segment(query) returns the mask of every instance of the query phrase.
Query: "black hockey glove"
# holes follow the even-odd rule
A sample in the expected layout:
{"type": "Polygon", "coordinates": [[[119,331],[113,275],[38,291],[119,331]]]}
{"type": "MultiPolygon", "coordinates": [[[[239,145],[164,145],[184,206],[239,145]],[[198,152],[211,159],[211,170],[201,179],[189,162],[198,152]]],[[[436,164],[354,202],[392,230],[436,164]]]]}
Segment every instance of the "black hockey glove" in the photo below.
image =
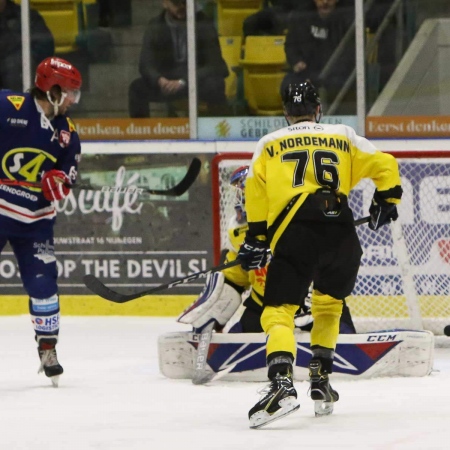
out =
{"type": "Polygon", "coordinates": [[[370,208],[369,209],[370,217],[369,228],[373,230],[378,230],[382,226],[389,223],[392,219],[394,221],[398,219],[398,214],[396,205],[392,203],[386,202],[377,191],[375,191],[370,208]]]}
{"type": "Polygon", "coordinates": [[[244,242],[241,246],[238,254],[238,258],[241,262],[242,268],[247,271],[263,268],[267,265],[268,257],[268,252],[269,246],[268,242],[259,240],[251,236],[246,236],[244,242]]]}

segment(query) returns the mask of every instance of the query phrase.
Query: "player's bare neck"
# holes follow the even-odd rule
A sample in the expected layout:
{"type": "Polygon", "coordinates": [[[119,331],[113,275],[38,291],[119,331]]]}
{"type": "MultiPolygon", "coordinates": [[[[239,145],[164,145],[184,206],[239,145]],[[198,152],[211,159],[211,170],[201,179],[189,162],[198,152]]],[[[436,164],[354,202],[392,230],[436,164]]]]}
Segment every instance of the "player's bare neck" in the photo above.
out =
{"type": "Polygon", "coordinates": [[[48,100],[40,99],[36,99],[36,101],[42,109],[45,115],[48,119],[52,119],[54,116],[54,109],[53,107],[48,100]]]}
{"type": "Polygon", "coordinates": [[[310,122],[314,122],[314,120],[313,116],[298,116],[296,117],[291,117],[291,122],[290,120],[291,125],[293,125],[302,122],[306,122],[306,121],[310,122]]]}

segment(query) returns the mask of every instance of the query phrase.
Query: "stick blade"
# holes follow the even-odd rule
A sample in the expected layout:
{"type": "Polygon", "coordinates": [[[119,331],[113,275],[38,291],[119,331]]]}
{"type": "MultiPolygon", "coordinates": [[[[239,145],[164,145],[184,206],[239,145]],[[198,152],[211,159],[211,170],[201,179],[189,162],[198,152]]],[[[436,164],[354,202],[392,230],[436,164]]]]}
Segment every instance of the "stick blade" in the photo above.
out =
{"type": "Polygon", "coordinates": [[[117,303],[124,303],[134,298],[135,298],[132,294],[131,299],[129,295],[123,295],[110,289],[94,276],[92,275],[85,275],[83,278],[84,283],[88,289],[97,295],[107,300],[117,303]]]}
{"type": "Polygon", "coordinates": [[[201,163],[200,159],[195,157],[192,161],[185,176],[181,182],[176,186],[173,189],[176,196],[180,196],[184,194],[191,186],[194,182],[199,174],[201,169],[201,163]]]}
{"type": "Polygon", "coordinates": [[[195,157],[191,162],[187,172],[184,177],[179,184],[169,189],[165,190],[160,190],[150,189],[146,191],[151,194],[171,196],[180,196],[184,194],[191,186],[194,182],[199,174],[201,169],[201,162],[199,158],[195,157]]]}
{"type": "Polygon", "coordinates": [[[196,361],[195,360],[194,374],[192,380],[192,384],[197,385],[205,384],[212,379],[211,375],[207,369],[206,371],[208,352],[209,348],[215,323],[212,322],[204,328],[199,337],[196,361]]]}

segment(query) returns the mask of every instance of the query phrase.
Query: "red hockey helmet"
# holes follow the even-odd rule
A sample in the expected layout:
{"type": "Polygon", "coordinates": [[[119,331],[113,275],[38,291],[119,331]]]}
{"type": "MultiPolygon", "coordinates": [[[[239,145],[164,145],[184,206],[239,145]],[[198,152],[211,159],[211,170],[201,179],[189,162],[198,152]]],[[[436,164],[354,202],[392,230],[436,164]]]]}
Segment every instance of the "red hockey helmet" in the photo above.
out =
{"type": "Polygon", "coordinates": [[[79,100],[79,91],[82,84],[82,80],[80,72],[69,62],[61,58],[55,57],[50,57],[43,60],[38,66],[36,70],[35,85],[44,92],[48,92],[54,85],[58,85],[63,92],[72,92],[79,100]]]}

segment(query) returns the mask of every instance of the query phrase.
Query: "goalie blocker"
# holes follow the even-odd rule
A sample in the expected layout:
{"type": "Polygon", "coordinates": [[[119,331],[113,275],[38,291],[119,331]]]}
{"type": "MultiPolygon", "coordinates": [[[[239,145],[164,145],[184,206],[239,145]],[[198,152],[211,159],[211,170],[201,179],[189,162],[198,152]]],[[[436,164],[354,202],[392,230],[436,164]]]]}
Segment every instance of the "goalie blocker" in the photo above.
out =
{"type": "MultiPolygon", "coordinates": [[[[421,377],[431,373],[434,357],[434,335],[427,331],[390,330],[363,334],[339,335],[333,366],[333,378],[362,379],[385,376],[421,377]]],[[[217,377],[230,381],[266,381],[267,377],[265,338],[264,333],[213,333],[210,350],[206,362],[205,370],[210,372],[210,379],[217,377]]],[[[192,379],[194,372],[199,334],[192,332],[172,332],[160,336],[158,340],[159,366],[161,373],[168,378],[177,379],[192,379]]],[[[308,365],[311,353],[308,333],[296,333],[297,351],[294,372],[294,379],[300,381],[308,380],[308,365]]]]}

